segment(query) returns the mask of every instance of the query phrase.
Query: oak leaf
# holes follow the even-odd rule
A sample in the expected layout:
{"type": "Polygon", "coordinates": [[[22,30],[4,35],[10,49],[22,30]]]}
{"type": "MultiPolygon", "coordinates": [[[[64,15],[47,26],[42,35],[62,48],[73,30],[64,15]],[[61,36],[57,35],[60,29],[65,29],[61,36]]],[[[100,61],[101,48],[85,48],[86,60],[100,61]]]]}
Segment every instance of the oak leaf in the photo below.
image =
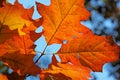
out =
{"type": "MultiPolygon", "coordinates": [[[[88,77],[90,77],[90,69],[81,65],[77,65],[66,63],[58,63],[55,57],[53,55],[52,60],[52,62],[50,66],[49,64],[49,69],[45,70],[42,70],[40,75],[42,76],[41,79],[44,80],[46,78],[46,74],[48,76],[52,76],[57,78],[57,76],[60,77],[62,77],[62,75],[61,76],[58,74],[62,74],[66,76],[67,76],[67,79],[65,80],[88,80],[88,77]],[[56,75],[55,77],[54,75],[55,73],[56,75]],[[53,75],[49,75],[52,74],[53,74],[53,75]]],[[[63,78],[62,78],[63,80],[65,79],[63,78]]]]}
{"type": "Polygon", "coordinates": [[[81,63],[86,66],[90,68],[95,71],[101,71],[102,69],[103,64],[108,63],[106,62],[111,62],[115,61],[119,59],[120,50],[120,46],[117,45],[111,38],[112,37],[99,36],[95,35],[91,32],[92,33],[85,34],[83,33],[82,32],[80,37],[75,39],[71,41],[66,44],[63,44],[59,52],[57,53],[59,54],[62,61],[65,62],[72,62],[74,64],[78,64],[74,61],[73,60],[74,58],[78,58],[80,62],[81,63]],[[73,54],[79,55],[77,57],[73,56],[73,54]]]}
{"type": "Polygon", "coordinates": [[[46,40],[48,44],[55,43],[62,43],[64,39],[65,40],[71,40],[72,38],[72,36],[79,36],[79,32],[83,30],[84,31],[81,27],[83,27],[82,23],[81,25],[80,22],[80,21],[88,19],[89,15],[90,15],[88,11],[85,9],[84,4],[84,0],[51,0],[51,4],[50,6],[46,6],[42,4],[37,4],[38,12],[42,15],[43,19],[43,21],[42,25],[44,29],[44,35],[46,38],[46,40]]]}
{"type": "Polygon", "coordinates": [[[42,35],[40,34],[35,33],[35,29],[38,27],[35,25],[36,21],[33,21],[30,17],[32,14],[33,9],[32,8],[28,10],[23,8],[22,5],[21,5],[16,1],[14,5],[8,4],[10,3],[5,3],[3,4],[4,6],[0,8],[0,26],[0,52],[1,52],[0,56],[0,60],[1,60],[10,67],[16,72],[21,75],[30,74],[36,75],[36,74],[40,72],[40,70],[35,64],[33,61],[33,59],[35,55],[34,49],[35,45],[34,46],[34,41],[42,35]],[[28,13],[26,12],[27,10],[28,12],[28,13]],[[24,34],[26,35],[23,35],[24,34]],[[25,62],[26,61],[28,62],[25,62]]]}
{"type": "Polygon", "coordinates": [[[69,77],[67,78],[73,78],[70,80],[88,80],[88,77],[90,77],[90,69],[89,69],[85,67],[84,68],[80,66],[77,66],[69,64],[64,64],[58,63],[57,65],[59,66],[57,67],[54,65],[52,65],[52,69],[49,69],[45,71],[45,70],[40,73],[44,74],[42,73],[47,74],[45,73],[57,74],[61,73],[67,76],[69,77]]]}
{"type": "Polygon", "coordinates": [[[15,30],[13,30],[11,31],[8,26],[4,25],[2,25],[0,22],[0,26],[4,26],[3,28],[0,28],[0,44],[7,40],[8,39],[9,39],[13,36],[18,35],[18,33],[17,29],[15,30]]]}
{"type": "MultiPolygon", "coordinates": [[[[45,6],[41,4],[37,4],[38,9],[39,13],[43,16],[43,21],[42,25],[44,28],[44,33],[43,33],[46,38],[47,42],[47,44],[56,43],[62,43],[65,39],[68,43],[62,45],[62,47],[58,53],[59,57],[60,55],[61,63],[59,63],[55,62],[49,69],[45,71],[44,70],[41,72],[45,73],[49,73],[56,74],[61,73],[67,76],[72,77],[72,79],[79,80],[80,76],[79,77],[74,74],[81,74],[76,72],[73,74],[69,72],[72,71],[80,71],[74,69],[80,69],[84,64],[84,68],[86,66],[95,71],[101,71],[103,64],[105,64],[107,62],[112,62],[118,60],[120,51],[120,47],[117,46],[111,38],[103,36],[97,36],[92,33],[93,32],[81,24],[80,23],[81,20],[85,20],[89,17],[89,13],[87,11],[84,7],[84,0],[70,0],[72,1],[66,0],[51,0],[52,4],[49,6],[45,6]],[[66,68],[67,69],[69,73],[67,74],[66,68]],[[67,63],[71,63],[73,65],[71,65],[67,63]],[[69,40],[74,39],[71,41],[69,40]],[[78,35],[79,37],[79,38],[77,37],[78,35]],[[95,66],[98,65],[100,66],[95,66]],[[75,76],[77,77],[74,77],[75,76]]],[[[87,72],[84,75],[84,77],[85,77],[86,74],[88,77],[87,72]]],[[[84,74],[84,71],[86,69],[82,69],[84,74]]],[[[86,78],[80,78],[82,79],[82,80],[86,78]]],[[[89,71],[91,70],[86,70],[89,71]]]]}
{"type": "Polygon", "coordinates": [[[33,8],[32,8],[28,10],[24,9],[21,5],[16,2],[14,5],[12,5],[8,3],[4,3],[2,8],[1,6],[0,9],[0,44],[0,49],[1,55],[0,53],[0,58],[3,62],[9,66],[16,72],[20,75],[32,74],[34,75],[38,73],[39,73],[46,76],[40,77],[44,80],[43,78],[50,77],[54,77],[51,79],[57,79],[56,75],[58,75],[61,77],[65,76],[64,77],[68,79],[77,80],[88,80],[87,76],[90,76],[90,69],[94,70],[95,71],[101,71],[101,69],[104,63],[109,62],[115,61],[119,58],[120,48],[113,41],[110,37],[101,36],[97,36],[93,34],[90,30],[81,24],[80,25],[80,21],[85,20],[90,16],[89,12],[85,9],[84,4],[84,0],[52,0],[52,4],[50,6],[46,6],[42,4],[38,3],[37,4],[38,9],[39,13],[44,17],[42,19],[34,20],[30,19],[30,17],[33,11],[33,8]],[[42,33],[37,35],[34,31],[37,27],[35,26],[41,25],[41,23],[44,28],[44,33],[43,33],[46,38],[47,42],[47,47],[49,45],[48,44],[57,43],[63,43],[63,39],[67,41],[67,44],[63,44],[62,47],[58,53],[60,57],[62,63],[58,63],[55,57],[53,55],[53,61],[48,70],[42,70],[42,71],[37,67],[33,61],[33,58],[35,55],[34,47],[35,48],[34,42],[37,38],[41,36],[42,33]],[[15,34],[17,29],[18,30],[17,34],[15,34]],[[74,38],[74,40],[70,41],[70,40],[74,38]]]}
{"type": "Polygon", "coordinates": [[[3,25],[4,25],[8,26],[10,30],[14,30],[17,29],[19,34],[21,35],[25,35],[26,34],[22,31],[22,27],[23,29],[24,25],[29,26],[33,24],[33,22],[28,19],[28,20],[23,18],[23,15],[29,17],[32,15],[34,9],[32,8],[28,10],[23,8],[22,5],[21,5],[16,1],[14,5],[13,5],[9,3],[5,3],[4,1],[3,7],[0,7],[0,20],[1,24],[3,24],[1,25],[0,24],[0,29],[4,28],[4,26],[1,26],[3,25]]]}
{"type": "Polygon", "coordinates": [[[40,34],[35,33],[35,31],[38,26],[38,22],[39,22],[39,26],[40,26],[42,21],[41,19],[39,20],[32,20],[31,17],[33,12],[33,8],[29,9],[25,9],[16,1],[14,5],[12,5],[8,3],[5,3],[4,1],[4,7],[0,8],[1,12],[0,13],[1,18],[0,16],[0,43],[2,43],[13,36],[20,34],[20,35],[28,33],[32,33],[33,34],[30,34],[32,38],[34,33],[35,36],[34,39],[35,37],[35,39],[32,41],[36,40],[37,37],[38,38],[42,35],[40,34]]]}
{"type": "Polygon", "coordinates": [[[3,44],[0,45],[0,52],[1,52],[0,56],[0,60],[1,60],[9,66],[15,71],[19,73],[20,75],[31,74],[35,75],[40,72],[40,70],[35,64],[33,61],[33,57],[35,56],[34,48],[35,46],[33,41],[31,40],[29,35],[26,35],[22,36],[14,36],[10,39],[6,40],[3,44]]]}
{"type": "Polygon", "coordinates": [[[1,60],[12,69],[14,69],[12,70],[16,72],[20,75],[25,75],[29,74],[34,75],[38,74],[40,72],[40,68],[36,66],[34,62],[33,63],[33,59],[35,55],[36,54],[21,54],[18,52],[14,52],[16,53],[10,53],[6,54],[1,57],[0,56],[0,60],[1,60]]]}

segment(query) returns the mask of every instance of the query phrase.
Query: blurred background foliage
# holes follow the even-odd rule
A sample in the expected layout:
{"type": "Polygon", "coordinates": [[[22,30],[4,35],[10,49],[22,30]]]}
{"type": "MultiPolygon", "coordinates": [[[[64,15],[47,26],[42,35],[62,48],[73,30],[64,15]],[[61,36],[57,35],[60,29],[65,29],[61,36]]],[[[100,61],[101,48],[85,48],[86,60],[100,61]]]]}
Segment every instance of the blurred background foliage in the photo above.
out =
{"type": "Polygon", "coordinates": [[[7,73],[8,71],[8,67],[3,64],[3,62],[0,62],[0,73],[7,73]]]}
{"type": "Polygon", "coordinates": [[[87,9],[91,12],[91,16],[89,20],[87,22],[86,20],[86,25],[88,24],[90,29],[96,34],[99,35],[111,35],[115,41],[117,41],[119,45],[120,41],[119,43],[120,39],[120,0],[85,0],[85,4],[87,9]]]}

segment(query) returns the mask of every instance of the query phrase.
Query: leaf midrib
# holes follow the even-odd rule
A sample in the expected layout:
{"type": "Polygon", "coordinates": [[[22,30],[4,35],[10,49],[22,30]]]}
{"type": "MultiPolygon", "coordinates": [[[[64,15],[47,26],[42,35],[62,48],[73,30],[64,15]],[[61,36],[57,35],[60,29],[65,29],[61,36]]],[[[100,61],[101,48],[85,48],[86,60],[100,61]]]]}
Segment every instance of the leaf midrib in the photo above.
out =
{"type": "MultiPolygon", "coordinates": [[[[68,14],[69,14],[69,12],[70,12],[73,6],[75,5],[75,3],[77,2],[77,0],[76,1],[74,1],[74,3],[71,5],[70,9],[67,12],[64,17],[61,19],[60,23],[58,25],[53,33],[53,35],[51,35],[50,39],[48,40],[47,44],[43,52],[44,53],[48,45],[49,45],[49,43],[52,41],[53,38],[53,39],[56,33],[57,33],[60,27],[60,25],[63,23],[64,20],[64,21],[68,14]]],[[[61,13],[61,9],[60,9],[60,6],[58,1],[58,6],[60,10],[60,13],[61,13]]],[[[62,14],[61,14],[62,15],[62,14]]],[[[48,16],[49,17],[49,16],[48,16]]],[[[49,19],[50,19],[50,18],[49,19]]],[[[52,20],[51,20],[52,21],[52,20]]],[[[52,23],[53,23],[53,22],[52,23]]]]}

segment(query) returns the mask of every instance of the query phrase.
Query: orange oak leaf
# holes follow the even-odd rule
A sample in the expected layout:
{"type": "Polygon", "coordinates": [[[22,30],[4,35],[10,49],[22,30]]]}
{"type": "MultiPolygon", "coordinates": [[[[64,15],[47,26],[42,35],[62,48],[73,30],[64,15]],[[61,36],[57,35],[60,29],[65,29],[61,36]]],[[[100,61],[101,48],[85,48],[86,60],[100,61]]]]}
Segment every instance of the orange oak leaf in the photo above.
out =
{"type": "Polygon", "coordinates": [[[88,80],[88,77],[90,77],[90,70],[89,69],[85,67],[84,68],[82,67],[81,69],[81,66],[76,66],[69,64],[64,64],[58,63],[57,65],[60,67],[57,67],[53,65],[52,64],[52,69],[48,70],[45,70],[40,73],[44,74],[49,73],[54,74],[58,74],[58,76],[60,72],[61,73],[67,76],[68,76],[69,79],[69,77],[73,79],[70,80],[88,80]]]}
{"type": "Polygon", "coordinates": [[[75,39],[71,41],[66,44],[63,44],[59,52],[57,53],[60,55],[61,61],[66,62],[70,62],[74,64],[78,64],[74,61],[73,62],[74,57],[79,59],[80,63],[81,63],[86,66],[90,68],[95,71],[101,71],[103,64],[105,64],[107,62],[111,62],[115,61],[119,59],[120,49],[119,45],[118,47],[117,44],[110,38],[112,37],[98,36],[94,35],[93,33],[89,33],[87,34],[81,33],[81,36],[80,37],[75,39]],[[73,54],[79,55],[77,57],[73,56],[73,54]]]}
{"type": "Polygon", "coordinates": [[[16,30],[12,30],[12,31],[7,27],[9,26],[3,25],[0,23],[0,27],[1,26],[5,26],[3,28],[1,27],[0,30],[0,45],[2,43],[13,36],[18,35],[18,32],[16,28],[16,30]]]}
{"type": "Polygon", "coordinates": [[[0,80],[8,80],[8,79],[6,75],[0,74],[0,80]]]}
{"type": "Polygon", "coordinates": [[[14,52],[16,53],[7,53],[1,57],[0,56],[0,60],[1,60],[12,69],[20,75],[24,75],[29,74],[35,75],[39,73],[40,73],[40,68],[36,66],[34,62],[33,63],[33,59],[35,55],[36,54],[21,54],[18,52],[14,52]]]}
{"type": "Polygon", "coordinates": [[[36,46],[32,43],[35,43],[31,40],[29,35],[26,35],[22,36],[14,36],[10,39],[6,40],[3,44],[0,45],[0,52],[1,52],[0,56],[0,60],[1,60],[7,64],[9,66],[15,71],[22,75],[28,74],[32,74],[35,75],[40,72],[40,68],[37,67],[33,61],[33,57],[35,56],[34,47],[36,46]]]}
{"type": "MultiPolygon", "coordinates": [[[[58,74],[62,74],[66,76],[67,76],[67,79],[65,80],[89,80],[87,79],[90,78],[90,69],[81,65],[77,65],[66,63],[56,63],[55,57],[53,55],[52,60],[54,60],[49,67],[49,69],[41,71],[41,75],[40,73],[41,77],[41,79],[44,80],[46,79],[43,79],[49,76],[52,76],[56,78],[62,77],[62,75],[61,76],[58,74]],[[54,75],[55,73],[56,75],[55,77],[54,75]],[[52,73],[53,75],[51,75],[52,73]]],[[[62,78],[64,80],[66,79],[62,78]]]]}
{"type": "Polygon", "coordinates": [[[78,66],[82,66],[81,65],[79,58],[80,57],[79,54],[71,53],[69,54],[59,54],[59,56],[62,64],[63,63],[68,63],[73,64],[78,66]]]}
{"type": "Polygon", "coordinates": [[[22,30],[23,32],[29,35],[31,40],[34,42],[39,38],[40,38],[43,33],[44,32],[38,33],[35,32],[36,28],[33,24],[34,24],[34,22],[31,26],[30,24],[30,27],[26,27],[26,25],[22,30]]]}
{"type": "Polygon", "coordinates": [[[71,40],[72,38],[72,36],[79,36],[79,32],[84,31],[81,27],[83,27],[82,23],[81,25],[80,22],[80,21],[88,19],[89,15],[90,15],[88,11],[85,9],[84,4],[84,0],[51,0],[51,4],[50,6],[46,6],[41,4],[37,4],[37,7],[39,12],[43,17],[43,21],[42,25],[44,28],[44,35],[46,38],[46,40],[48,44],[55,43],[62,43],[64,39],[65,40],[71,40]]]}
{"type": "MultiPolygon", "coordinates": [[[[33,22],[28,19],[28,20],[23,18],[23,13],[24,15],[24,16],[28,16],[28,17],[32,15],[34,9],[33,8],[29,9],[25,9],[21,6],[23,5],[21,5],[16,1],[14,5],[13,5],[9,3],[5,3],[4,1],[3,7],[0,7],[0,21],[2,25],[4,25],[8,26],[10,30],[13,30],[18,29],[18,33],[21,35],[25,35],[26,34],[22,31],[21,31],[25,24],[28,28],[28,26],[33,25],[33,22]]],[[[4,28],[5,27],[0,25],[0,29],[4,28]]]]}

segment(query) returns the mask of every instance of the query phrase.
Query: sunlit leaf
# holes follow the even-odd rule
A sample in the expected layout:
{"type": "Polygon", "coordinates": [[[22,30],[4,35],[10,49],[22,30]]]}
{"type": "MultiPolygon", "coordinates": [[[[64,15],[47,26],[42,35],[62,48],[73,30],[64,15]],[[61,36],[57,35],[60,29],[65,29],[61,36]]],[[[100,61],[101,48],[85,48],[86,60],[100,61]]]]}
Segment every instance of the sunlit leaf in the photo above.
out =
{"type": "Polygon", "coordinates": [[[57,63],[57,62],[54,56],[53,55],[52,61],[53,59],[53,63],[51,63],[50,68],[46,70],[43,70],[41,73],[42,77],[41,78],[42,80],[46,80],[44,79],[49,76],[50,77],[51,76],[54,80],[54,78],[58,78],[61,77],[61,79],[65,80],[63,77],[66,76],[66,80],[84,80],[88,80],[88,79],[90,76],[89,72],[90,74],[90,69],[81,65],[77,65],[66,63],[67,64],[63,63],[57,63]],[[51,75],[52,74],[54,75],[51,75]],[[61,74],[63,75],[60,75],[61,74]]]}
{"type": "MultiPolygon", "coordinates": [[[[107,62],[111,62],[115,61],[119,59],[120,47],[118,46],[117,45],[111,38],[112,37],[107,37],[107,38],[104,36],[97,36],[91,33],[88,34],[81,34],[81,37],[75,39],[71,41],[66,44],[63,44],[62,47],[58,53],[59,55],[60,53],[61,59],[63,59],[65,62],[65,58],[67,62],[68,60],[69,62],[69,58],[70,60],[71,61],[72,59],[71,60],[70,58],[72,58],[72,56],[71,54],[75,54],[80,55],[75,57],[78,58],[82,64],[90,68],[95,71],[101,71],[102,69],[103,64],[105,64],[107,62]],[[96,65],[100,65],[98,66],[96,68],[96,65]],[[68,56],[65,55],[68,54],[68,56]]],[[[73,65],[75,61],[72,61],[73,65]]]]}
{"type": "Polygon", "coordinates": [[[29,26],[33,23],[29,20],[27,20],[22,17],[23,15],[23,13],[25,17],[26,16],[32,15],[30,14],[33,13],[33,9],[31,8],[30,10],[24,9],[21,5],[16,2],[15,5],[9,4],[11,3],[5,3],[4,1],[3,7],[0,7],[0,23],[1,21],[0,25],[0,29],[4,29],[4,25],[8,26],[10,30],[13,30],[18,29],[18,33],[21,35],[25,35],[26,34],[22,31],[22,27],[23,29],[24,25],[29,26]],[[26,11],[26,14],[24,14],[25,13],[26,11]]]}
{"type": "Polygon", "coordinates": [[[4,28],[0,28],[0,44],[7,40],[8,38],[9,40],[12,36],[17,35],[18,35],[18,32],[16,28],[16,30],[12,30],[12,31],[7,27],[9,26],[3,25],[0,23],[0,26],[4,26],[4,28]]]}
{"type": "Polygon", "coordinates": [[[15,71],[22,75],[27,74],[34,74],[34,75],[40,72],[40,70],[35,64],[33,61],[33,58],[35,55],[34,49],[35,45],[34,45],[32,40],[31,39],[29,35],[25,35],[27,36],[15,36],[12,38],[5,41],[5,43],[0,45],[0,52],[1,52],[0,56],[0,60],[1,60],[7,64],[15,71]]]}
{"type": "Polygon", "coordinates": [[[85,9],[84,4],[84,0],[51,0],[51,4],[50,6],[46,6],[38,3],[37,5],[38,9],[38,12],[42,15],[44,20],[43,21],[42,25],[44,29],[44,35],[46,38],[46,40],[48,44],[55,43],[62,43],[64,39],[65,40],[71,40],[73,36],[79,36],[79,32],[84,31],[84,29],[80,27],[82,27],[84,26],[80,24],[80,21],[88,19],[89,15],[90,15],[88,11],[85,9]]]}

